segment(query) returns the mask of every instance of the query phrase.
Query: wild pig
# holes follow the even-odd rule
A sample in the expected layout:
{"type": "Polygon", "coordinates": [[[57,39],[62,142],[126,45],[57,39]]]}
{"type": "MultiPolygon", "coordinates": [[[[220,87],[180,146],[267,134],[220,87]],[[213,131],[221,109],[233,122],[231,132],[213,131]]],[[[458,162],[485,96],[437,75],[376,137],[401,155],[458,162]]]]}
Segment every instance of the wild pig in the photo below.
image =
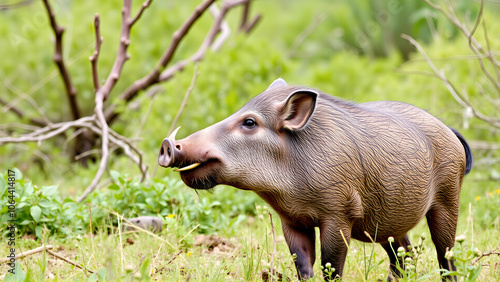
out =
{"type": "Polygon", "coordinates": [[[339,99],[306,87],[289,86],[281,79],[277,79],[268,89],[251,100],[238,111],[224,120],[178,141],[172,136],[163,140],[158,160],[162,167],[177,167],[183,182],[195,189],[209,189],[220,184],[230,185],[240,189],[253,191],[271,205],[281,219],[283,232],[291,253],[296,255],[296,266],[300,280],[312,277],[315,258],[315,227],[319,227],[321,244],[321,266],[329,262],[335,270],[332,277],[341,277],[347,251],[347,245],[351,238],[370,243],[368,234],[385,249],[389,256],[392,273],[398,277],[397,258],[387,239],[392,236],[394,250],[411,245],[407,234],[425,215],[435,246],[440,267],[450,270],[455,269],[453,262],[445,259],[445,251],[454,246],[462,178],[471,170],[472,158],[469,146],[461,135],[425,111],[406,103],[386,101],[359,104],[339,99]]]}

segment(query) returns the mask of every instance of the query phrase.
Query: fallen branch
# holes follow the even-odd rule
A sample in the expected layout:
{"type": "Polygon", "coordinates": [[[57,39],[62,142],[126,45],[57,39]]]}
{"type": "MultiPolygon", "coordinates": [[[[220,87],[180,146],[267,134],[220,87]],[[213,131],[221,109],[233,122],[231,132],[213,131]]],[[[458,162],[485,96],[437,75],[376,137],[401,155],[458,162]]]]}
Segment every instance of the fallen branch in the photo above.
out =
{"type": "Polygon", "coordinates": [[[168,265],[172,263],[172,262],[184,251],[180,250],[164,265],[168,265]]]}
{"type": "MultiPolygon", "coordinates": [[[[38,253],[42,252],[43,251],[47,251],[53,248],[53,246],[51,245],[46,245],[48,246],[43,245],[40,247],[38,247],[32,250],[24,252],[20,254],[16,255],[14,259],[18,259],[38,253]]],[[[10,260],[12,258],[2,258],[1,260],[0,258],[0,262],[6,262],[10,260]]]]}
{"type": "Polygon", "coordinates": [[[95,273],[95,271],[93,271],[84,267],[77,263],[62,256],[56,253],[51,251],[52,250],[47,249],[46,251],[50,254],[57,258],[58,258],[70,264],[83,270],[85,270],[90,273],[95,273]]]}

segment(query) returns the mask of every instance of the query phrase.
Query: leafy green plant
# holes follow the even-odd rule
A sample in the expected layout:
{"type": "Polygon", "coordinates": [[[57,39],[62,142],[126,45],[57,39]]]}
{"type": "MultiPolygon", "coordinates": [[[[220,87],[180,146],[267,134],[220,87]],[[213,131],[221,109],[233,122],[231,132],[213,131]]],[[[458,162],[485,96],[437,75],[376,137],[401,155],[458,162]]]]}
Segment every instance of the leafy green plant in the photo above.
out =
{"type": "MultiPolygon", "coordinates": [[[[215,196],[197,198],[196,193],[186,193],[187,189],[179,180],[167,177],[162,179],[152,179],[146,184],[140,182],[138,178],[130,178],[111,170],[114,183],[107,187],[93,193],[81,204],[71,199],[61,200],[57,186],[46,186],[38,187],[31,182],[24,180],[19,172],[16,182],[16,222],[19,234],[35,234],[37,238],[42,239],[44,225],[51,235],[71,236],[87,233],[92,225],[92,232],[103,226],[118,226],[117,219],[111,215],[113,211],[123,215],[127,218],[148,215],[158,216],[168,221],[176,221],[180,234],[197,226],[199,233],[211,233],[218,230],[224,230],[228,232],[235,229],[245,218],[254,205],[253,201],[238,203],[238,197],[233,197],[234,205],[230,198],[226,197],[223,205],[215,196]]],[[[6,203],[8,199],[7,194],[6,176],[2,176],[0,183],[0,190],[2,209],[1,223],[4,227],[10,217],[6,203]]]]}
{"type": "MultiPolygon", "coordinates": [[[[500,189],[496,189],[493,191],[486,191],[483,196],[476,196],[474,208],[475,222],[479,224],[482,228],[498,228],[500,225],[500,189]]],[[[493,189],[495,187],[492,185],[493,189]]]]}
{"type": "MultiPolygon", "coordinates": [[[[64,202],[62,202],[58,194],[58,187],[54,185],[50,186],[44,186],[40,187],[33,185],[30,181],[26,181],[22,178],[22,174],[19,170],[15,169],[16,173],[15,190],[15,214],[16,226],[19,232],[23,234],[34,234],[41,239],[42,235],[43,226],[49,226],[49,230],[53,232],[60,232],[64,233],[64,224],[69,222],[67,217],[61,218],[61,214],[64,208],[64,202]]],[[[7,173],[0,178],[1,186],[3,189],[0,193],[1,197],[0,202],[2,208],[0,212],[2,215],[0,222],[4,227],[10,218],[6,203],[8,199],[6,185],[7,173]]]]}
{"type": "Polygon", "coordinates": [[[442,276],[450,276],[455,275],[461,277],[463,277],[464,281],[475,281],[478,277],[481,272],[481,264],[472,265],[472,260],[482,255],[479,249],[472,246],[468,246],[467,244],[464,244],[465,239],[465,235],[456,236],[456,240],[457,244],[451,250],[446,253],[445,257],[449,260],[455,260],[456,271],[443,271],[442,276]]]}

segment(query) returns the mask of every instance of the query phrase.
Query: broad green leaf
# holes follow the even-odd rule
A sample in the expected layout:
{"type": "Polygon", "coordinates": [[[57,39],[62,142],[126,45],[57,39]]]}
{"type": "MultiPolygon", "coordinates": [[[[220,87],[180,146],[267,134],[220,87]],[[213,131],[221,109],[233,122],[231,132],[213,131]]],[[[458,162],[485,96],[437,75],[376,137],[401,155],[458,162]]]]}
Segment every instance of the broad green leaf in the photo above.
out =
{"type": "Polygon", "coordinates": [[[51,185],[53,186],[46,186],[42,187],[42,194],[45,196],[50,196],[57,192],[58,187],[55,185],[51,185]]]}
{"type": "Polygon", "coordinates": [[[102,268],[97,271],[97,276],[98,274],[99,281],[107,281],[107,269],[108,268],[104,267],[102,268]]]}
{"type": "Polygon", "coordinates": [[[118,190],[121,188],[116,184],[110,184],[112,185],[108,186],[108,189],[113,190],[118,190]]]}
{"type": "Polygon", "coordinates": [[[35,235],[38,237],[36,238],[42,239],[42,230],[43,230],[42,226],[38,225],[40,226],[36,226],[35,229],[35,235]]]}
{"type": "Polygon", "coordinates": [[[24,185],[24,188],[19,194],[23,196],[27,196],[28,197],[32,195],[34,191],[34,188],[31,182],[29,182],[24,185]]]}
{"type": "Polygon", "coordinates": [[[23,175],[21,171],[17,168],[15,168],[11,169],[15,172],[15,176],[16,180],[17,181],[21,180],[23,177],[23,175]]]}
{"type": "Polygon", "coordinates": [[[21,225],[26,225],[32,222],[31,220],[26,219],[24,220],[20,223],[17,224],[21,225]]]}
{"type": "Polygon", "coordinates": [[[9,265],[6,271],[7,271],[7,273],[3,281],[14,282],[21,282],[26,280],[26,274],[23,270],[19,261],[16,261],[15,266],[16,267],[12,268],[9,265]]]}
{"type": "Polygon", "coordinates": [[[30,213],[34,220],[37,222],[40,220],[42,212],[41,208],[39,206],[35,205],[30,208],[30,213]]]}
{"type": "Polygon", "coordinates": [[[111,176],[114,181],[114,182],[118,182],[122,184],[126,182],[125,181],[123,177],[121,176],[119,172],[112,170],[111,169],[110,174],[111,176]]]}
{"type": "Polygon", "coordinates": [[[0,177],[0,196],[4,197],[3,195],[4,193],[7,189],[7,184],[4,179],[0,177]]]}
{"type": "Polygon", "coordinates": [[[57,204],[46,199],[41,199],[38,203],[38,205],[44,208],[48,209],[57,208],[57,204]]]}

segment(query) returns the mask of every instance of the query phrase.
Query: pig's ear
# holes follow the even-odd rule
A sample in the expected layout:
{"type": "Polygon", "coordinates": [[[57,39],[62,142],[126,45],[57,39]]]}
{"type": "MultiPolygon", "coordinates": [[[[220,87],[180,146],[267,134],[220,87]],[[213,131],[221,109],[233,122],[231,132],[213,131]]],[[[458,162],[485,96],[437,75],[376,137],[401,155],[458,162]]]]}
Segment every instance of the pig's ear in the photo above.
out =
{"type": "Polygon", "coordinates": [[[290,130],[298,130],[304,127],[308,122],[315,109],[318,94],[316,92],[309,90],[299,90],[289,95],[281,110],[282,124],[282,128],[290,130]]]}
{"type": "Polygon", "coordinates": [[[281,78],[276,79],[270,86],[269,86],[267,90],[269,90],[273,88],[287,86],[287,83],[281,78]]]}

